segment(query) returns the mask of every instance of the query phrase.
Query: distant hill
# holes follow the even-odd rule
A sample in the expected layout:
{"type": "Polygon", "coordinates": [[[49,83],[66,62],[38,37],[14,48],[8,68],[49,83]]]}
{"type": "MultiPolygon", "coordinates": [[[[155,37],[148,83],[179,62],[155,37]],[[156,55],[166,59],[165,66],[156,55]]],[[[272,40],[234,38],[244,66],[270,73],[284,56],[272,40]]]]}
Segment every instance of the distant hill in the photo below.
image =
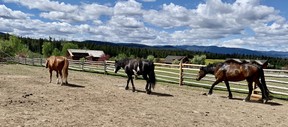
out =
{"type": "Polygon", "coordinates": [[[222,47],[212,46],[198,46],[194,45],[192,46],[186,45],[182,45],[180,46],[175,46],[178,48],[182,49],[195,51],[208,52],[222,54],[237,54],[254,55],[262,55],[262,53],[258,51],[248,50],[249,49],[233,48],[222,47]]]}
{"type": "Polygon", "coordinates": [[[174,46],[181,49],[183,49],[193,51],[197,51],[206,52],[222,54],[238,54],[251,55],[262,56],[277,57],[284,58],[288,58],[288,52],[269,51],[258,51],[245,49],[239,48],[229,48],[225,47],[209,46],[197,46],[193,45],[193,46],[186,45],[183,45],[179,46],[174,46]]]}
{"type": "Polygon", "coordinates": [[[99,45],[106,45],[123,46],[141,48],[155,48],[160,49],[179,50],[198,51],[203,52],[207,52],[221,54],[237,54],[263,56],[275,57],[282,58],[288,58],[288,52],[269,51],[257,51],[239,48],[232,48],[213,46],[204,46],[188,45],[170,46],[171,45],[157,46],[150,46],[141,44],[129,43],[114,43],[110,42],[94,41],[89,40],[87,41],[82,41],[84,42],[93,43],[99,45]]]}

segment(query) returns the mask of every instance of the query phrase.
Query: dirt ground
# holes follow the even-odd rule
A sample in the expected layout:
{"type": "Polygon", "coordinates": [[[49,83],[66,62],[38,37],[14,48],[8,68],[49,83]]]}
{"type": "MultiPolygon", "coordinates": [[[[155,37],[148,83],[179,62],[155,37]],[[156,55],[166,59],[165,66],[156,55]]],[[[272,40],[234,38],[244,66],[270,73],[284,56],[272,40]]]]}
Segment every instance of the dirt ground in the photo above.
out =
{"type": "Polygon", "coordinates": [[[48,83],[49,79],[48,69],[42,67],[38,67],[22,65],[6,65],[0,64],[0,126],[24,127],[29,126],[42,127],[49,126],[53,127],[60,126],[98,126],[113,127],[117,126],[124,127],[132,127],[149,126],[154,127],[158,126],[163,127],[197,127],[195,126],[204,127],[255,127],[266,126],[281,127],[288,126],[288,120],[287,116],[288,106],[288,102],[275,99],[266,104],[255,102],[243,102],[242,99],[247,95],[233,93],[235,99],[226,99],[227,92],[215,90],[213,95],[209,96],[202,95],[209,90],[203,88],[199,88],[184,86],[179,87],[175,84],[171,84],[158,82],[152,95],[147,95],[144,91],[144,80],[135,80],[137,92],[133,92],[130,90],[125,90],[126,78],[122,77],[76,71],[69,71],[69,75],[68,79],[69,85],[63,86],[56,84],[55,72],[52,83],[48,83]]]}

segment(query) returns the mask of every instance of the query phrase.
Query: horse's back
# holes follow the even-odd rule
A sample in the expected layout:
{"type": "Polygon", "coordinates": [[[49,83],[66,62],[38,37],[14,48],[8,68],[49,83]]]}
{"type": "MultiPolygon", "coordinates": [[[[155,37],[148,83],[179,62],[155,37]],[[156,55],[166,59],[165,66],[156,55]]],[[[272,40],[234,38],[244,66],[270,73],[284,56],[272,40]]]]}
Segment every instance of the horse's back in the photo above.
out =
{"type": "Polygon", "coordinates": [[[142,63],[142,67],[143,65],[144,70],[153,71],[154,71],[154,63],[151,61],[147,60],[143,60],[142,63]]]}
{"type": "Polygon", "coordinates": [[[47,59],[49,63],[49,68],[53,70],[62,70],[66,63],[67,64],[69,65],[68,60],[66,57],[62,56],[51,56],[47,59]]]}
{"type": "Polygon", "coordinates": [[[256,75],[258,75],[258,68],[252,64],[248,63],[235,63],[231,62],[233,63],[226,63],[221,66],[215,74],[216,77],[226,79],[230,81],[241,81],[247,79],[248,77],[252,77],[256,75]]]}

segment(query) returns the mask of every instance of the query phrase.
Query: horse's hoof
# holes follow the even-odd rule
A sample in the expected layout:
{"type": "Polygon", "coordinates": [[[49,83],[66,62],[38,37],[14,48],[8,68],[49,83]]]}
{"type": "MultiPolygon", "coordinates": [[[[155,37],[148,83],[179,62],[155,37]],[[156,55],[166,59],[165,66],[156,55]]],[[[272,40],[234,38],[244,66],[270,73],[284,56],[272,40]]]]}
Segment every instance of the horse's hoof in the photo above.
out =
{"type": "Polygon", "coordinates": [[[250,99],[245,99],[242,101],[246,102],[250,102],[250,99]]]}
{"type": "Polygon", "coordinates": [[[262,99],[262,103],[264,103],[264,104],[268,102],[268,99],[262,99]]]}
{"type": "Polygon", "coordinates": [[[137,90],[133,89],[132,88],[132,92],[135,92],[137,90]]]}
{"type": "Polygon", "coordinates": [[[228,96],[228,99],[233,99],[233,97],[232,96],[228,96]]]}
{"type": "Polygon", "coordinates": [[[208,95],[212,95],[212,92],[208,92],[208,95]]]}
{"type": "Polygon", "coordinates": [[[273,96],[268,96],[268,100],[273,100],[273,96]]]}
{"type": "Polygon", "coordinates": [[[125,87],[125,90],[128,90],[129,88],[130,87],[125,87]]]}
{"type": "Polygon", "coordinates": [[[147,94],[151,94],[151,91],[147,90],[149,91],[146,91],[147,94]]]}

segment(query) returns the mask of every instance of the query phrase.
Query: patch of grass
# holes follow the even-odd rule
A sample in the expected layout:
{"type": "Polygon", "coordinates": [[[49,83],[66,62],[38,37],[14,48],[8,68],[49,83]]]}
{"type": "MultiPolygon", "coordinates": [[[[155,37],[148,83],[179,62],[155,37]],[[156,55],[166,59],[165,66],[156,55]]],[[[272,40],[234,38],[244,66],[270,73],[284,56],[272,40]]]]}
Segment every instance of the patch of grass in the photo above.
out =
{"type": "Polygon", "coordinates": [[[224,62],[226,60],[222,59],[206,59],[205,62],[206,66],[207,65],[210,63],[211,64],[219,62],[224,62]]]}

